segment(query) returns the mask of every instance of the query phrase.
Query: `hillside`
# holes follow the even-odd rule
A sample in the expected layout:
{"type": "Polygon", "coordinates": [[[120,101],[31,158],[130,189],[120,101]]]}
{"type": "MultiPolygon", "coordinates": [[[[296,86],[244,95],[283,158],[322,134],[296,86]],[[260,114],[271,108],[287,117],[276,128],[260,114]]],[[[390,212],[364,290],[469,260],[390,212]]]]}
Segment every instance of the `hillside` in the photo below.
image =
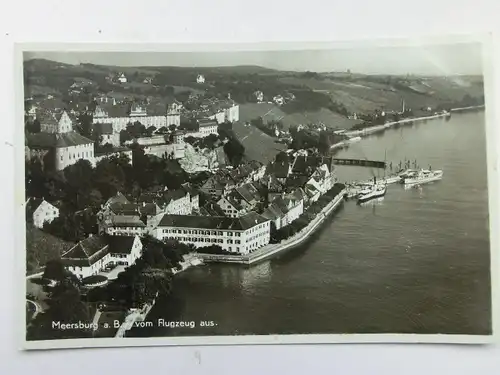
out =
{"type": "Polygon", "coordinates": [[[62,240],[39,229],[30,224],[26,223],[26,264],[27,274],[33,274],[40,271],[47,261],[54,259],[59,259],[62,253],[70,249],[74,244],[62,240]]]}
{"type": "Polygon", "coordinates": [[[406,107],[416,110],[422,108],[438,106],[460,101],[467,95],[478,99],[484,95],[482,81],[469,77],[458,77],[452,78],[440,77],[407,79],[398,77],[359,76],[350,80],[346,78],[338,79],[323,79],[292,77],[284,77],[279,80],[285,84],[305,86],[316,92],[320,92],[330,96],[335,101],[341,103],[352,113],[362,113],[371,112],[377,109],[392,110],[400,110],[404,99],[406,107]]]}

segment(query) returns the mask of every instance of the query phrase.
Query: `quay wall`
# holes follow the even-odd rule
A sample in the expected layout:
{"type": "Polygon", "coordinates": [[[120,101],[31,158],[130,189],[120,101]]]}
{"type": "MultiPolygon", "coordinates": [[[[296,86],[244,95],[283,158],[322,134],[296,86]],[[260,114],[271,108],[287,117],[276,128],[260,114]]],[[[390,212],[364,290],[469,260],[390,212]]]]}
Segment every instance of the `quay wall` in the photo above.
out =
{"type": "Polygon", "coordinates": [[[344,189],[325,207],[323,209],[307,226],[293,236],[277,244],[269,244],[248,255],[229,255],[207,254],[198,254],[199,258],[205,262],[234,263],[250,265],[267,259],[280,252],[300,245],[308,239],[330,215],[338,206],[344,202],[344,197],[346,193],[346,189],[344,189]]]}

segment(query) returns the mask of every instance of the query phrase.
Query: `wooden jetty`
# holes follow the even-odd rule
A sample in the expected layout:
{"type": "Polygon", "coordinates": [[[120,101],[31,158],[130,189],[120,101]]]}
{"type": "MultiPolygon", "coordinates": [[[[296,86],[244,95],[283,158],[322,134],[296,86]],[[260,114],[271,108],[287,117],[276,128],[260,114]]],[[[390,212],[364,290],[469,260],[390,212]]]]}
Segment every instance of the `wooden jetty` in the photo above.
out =
{"type": "Polygon", "coordinates": [[[387,163],[383,161],[378,161],[362,159],[347,159],[333,158],[333,163],[337,165],[344,165],[359,166],[376,168],[385,169],[387,163]]]}

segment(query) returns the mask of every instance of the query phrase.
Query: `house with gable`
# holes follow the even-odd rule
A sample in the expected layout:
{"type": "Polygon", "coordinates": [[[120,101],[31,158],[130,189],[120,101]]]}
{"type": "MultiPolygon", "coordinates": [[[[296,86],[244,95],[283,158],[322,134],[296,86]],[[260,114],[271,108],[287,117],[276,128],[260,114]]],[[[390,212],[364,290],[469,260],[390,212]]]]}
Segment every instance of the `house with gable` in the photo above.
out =
{"type": "Polygon", "coordinates": [[[61,261],[65,268],[81,279],[94,275],[96,275],[100,272],[107,266],[111,259],[111,256],[109,252],[109,247],[104,237],[92,235],[76,244],[61,255],[61,261]]]}
{"type": "Polygon", "coordinates": [[[278,197],[271,202],[267,208],[263,211],[262,216],[272,221],[276,229],[279,229],[288,225],[300,217],[304,211],[305,194],[300,188],[290,193],[279,197],[278,197]]]}
{"type": "Polygon", "coordinates": [[[142,242],[138,236],[111,237],[107,236],[98,236],[90,235],[90,236],[74,245],[68,250],[61,255],[61,261],[65,268],[81,279],[94,275],[96,275],[105,270],[107,266],[111,264],[129,266],[133,265],[142,253],[142,242]]]}
{"type": "Polygon", "coordinates": [[[26,218],[32,221],[35,227],[43,229],[44,224],[52,222],[55,218],[59,217],[59,208],[44,199],[36,198],[29,198],[26,203],[26,218]]]}
{"type": "Polygon", "coordinates": [[[230,192],[219,199],[217,203],[222,209],[227,217],[239,217],[255,209],[257,204],[264,200],[263,198],[258,190],[253,183],[248,183],[235,188],[230,192]]]}

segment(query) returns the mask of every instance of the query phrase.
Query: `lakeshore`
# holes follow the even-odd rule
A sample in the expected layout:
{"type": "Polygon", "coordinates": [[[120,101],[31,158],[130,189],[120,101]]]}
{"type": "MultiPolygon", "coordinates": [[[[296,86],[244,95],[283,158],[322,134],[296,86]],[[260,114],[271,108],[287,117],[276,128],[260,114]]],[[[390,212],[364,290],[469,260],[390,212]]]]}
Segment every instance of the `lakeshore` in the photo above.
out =
{"type": "Polygon", "coordinates": [[[304,243],[325,221],[343,202],[346,191],[344,188],[328,205],[321,210],[321,211],[307,226],[297,233],[289,238],[277,244],[269,244],[259,249],[252,253],[245,255],[229,255],[207,254],[198,254],[199,258],[204,262],[209,263],[217,263],[221,262],[226,263],[232,263],[250,265],[256,264],[284,251],[298,246],[304,243]]]}
{"type": "MultiPolygon", "coordinates": [[[[340,205],[344,203],[344,198],[351,198],[359,192],[347,187],[329,203],[313,221],[300,231],[291,237],[277,244],[269,244],[248,255],[231,255],[205,254],[199,253],[191,261],[185,262],[187,266],[180,271],[174,271],[174,274],[183,271],[188,268],[202,264],[213,263],[237,264],[251,266],[255,266],[260,263],[274,257],[279,254],[297,247],[304,244],[321,226],[334,212],[340,205]]],[[[359,133],[351,136],[365,136],[391,128],[397,124],[404,124],[441,118],[450,115],[447,113],[402,120],[396,122],[392,122],[362,130],[362,134],[359,133]]],[[[135,311],[130,314],[131,318],[127,321],[123,323],[127,327],[124,333],[134,327],[135,322],[145,321],[154,304],[139,312],[135,311]]],[[[468,107],[451,109],[454,112],[461,112],[480,109],[485,106],[476,106],[474,107],[468,107]]],[[[396,182],[389,177],[386,182],[391,183],[396,182]]]]}
{"type": "MultiPolygon", "coordinates": [[[[450,116],[450,113],[446,112],[444,113],[439,113],[428,116],[424,116],[404,119],[397,121],[388,122],[384,124],[380,125],[371,126],[360,130],[348,131],[344,133],[347,137],[351,138],[360,137],[365,137],[369,135],[384,131],[398,125],[410,124],[414,122],[426,121],[429,120],[446,117],[450,116]]],[[[463,112],[484,109],[485,105],[481,105],[477,106],[473,106],[454,108],[451,109],[450,112],[463,112]]],[[[332,150],[339,149],[349,145],[351,143],[348,139],[347,141],[342,141],[334,144],[329,148],[332,150]]]]}
{"type": "MultiPolygon", "coordinates": [[[[433,120],[427,126],[419,125],[385,133],[383,137],[366,137],[362,146],[367,158],[376,158],[381,149],[388,149],[388,156],[397,161],[407,157],[435,166],[445,166],[446,179],[408,192],[398,185],[393,187],[383,201],[361,206],[345,203],[345,208],[337,212],[334,220],[327,220],[322,229],[308,241],[290,251],[249,267],[212,262],[208,267],[194,267],[189,272],[178,274],[171,301],[158,301],[148,317],[153,322],[160,318],[178,321],[211,319],[219,323],[212,329],[176,329],[156,327],[148,330],[138,329],[134,332],[135,337],[165,337],[211,335],[246,335],[333,333],[339,334],[362,333],[428,333],[487,334],[491,328],[487,187],[485,158],[484,147],[484,112],[473,112],[454,116],[449,121],[433,120]]],[[[362,181],[369,178],[370,169],[339,165],[337,172],[340,180],[362,181]]],[[[358,152],[354,147],[341,151],[340,157],[355,158],[358,152]]]]}

